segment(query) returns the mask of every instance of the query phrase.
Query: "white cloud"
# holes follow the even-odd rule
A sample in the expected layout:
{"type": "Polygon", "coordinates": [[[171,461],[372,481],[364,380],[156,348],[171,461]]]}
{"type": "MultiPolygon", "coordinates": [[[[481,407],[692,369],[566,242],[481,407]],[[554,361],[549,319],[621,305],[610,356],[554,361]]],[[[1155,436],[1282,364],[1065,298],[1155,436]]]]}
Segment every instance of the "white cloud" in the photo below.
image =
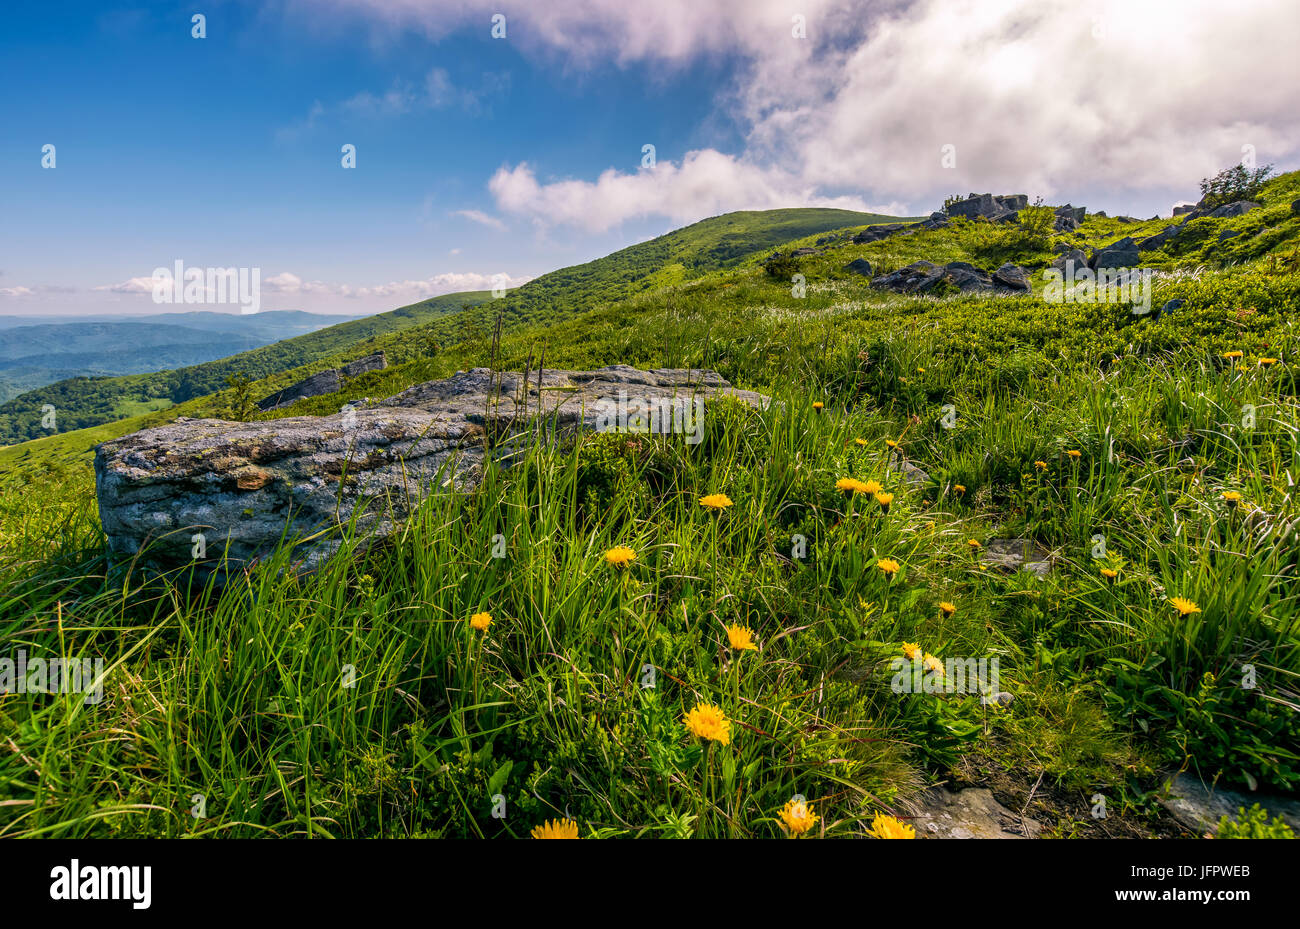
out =
{"type": "MultiPolygon", "coordinates": [[[[1228,9],[1218,0],[1097,0],[1081,6],[1072,0],[883,0],[872,5],[803,0],[796,11],[806,17],[806,40],[791,37],[792,6],[785,0],[662,0],[654,4],[629,4],[624,0],[580,0],[544,5],[531,0],[496,0],[508,23],[510,43],[571,68],[602,61],[673,70],[704,56],[727,54],[742,62],[733,85],[718,94],[717,108],[739,116],[747,141],[741,154],[693,151],[679,164],[631,174],[607,171],[595,180],[538,181],[535,167],[523,164],[498,170],[489,183],[499,208],[544,222],[568,222],[598,231],[638,216],[663,215],[680,222],[732,208],[905,200],[898,212],[924,212],[944,194],[978,190],[1075,199],[1101,191],[1122,203],[1132,191],[1194,192],[1196,180],[1240,159],[1243,146],[1253,146],[1259,162],[1293,168],[1300,157],[1300,115],[1293,98],[1300,81],[1300,23],[1291,0],[1238,0],[1228,9]],[[941,163],[942,146],[954,145],[956,168],[941,163]]],[[[465,0],[330,0],[334,8],[395,30],[415,28],[437,38],[459,28],[489,28],[480,3],[465,0]]]]}
{"type": "Polygon", "coordinates": [[[502,221],[481,211],[472,209],[461,210],[453,211],[451,215],[461,216],[474,222],[502,232],[506,231],[507,227],[502,221]]]}
{"type": "Polygon", "coordinates": [[[853,196],[825,197],[794,175],[779,168],[765,168],[746,163],[731,156],[710,149],[689,152],[680,165],[660,160],[655,167],[628,174],[609,168],[594,182],[568,179],[539,184],[532,168],[526,163],[498,169],[488,185],[500,209],[530,218],[539,225],[568,224],[593,232],[603,232],[629,219],[663,215],[680,224],[735,210],[756,210],[796,206],[820,206],[859,210],[878,209],[885,211],[897,207],[870,208],[861,198],[853,196]]]}
{"type": "Polygon", "coordinates": [[[532,278],[526,277],[515,277],[508,274],[485,274],[474,272],[446,272],[421,280],[391,281],[383,284],[360,286],[345,283],[325,282],[316,280],[306,281],[292,272],[280,272],[263,280],[263,289],[272,293],[290,295],[322,295],[363,299],[378,297],[419,299],[451,293],[492,289],[499,281],[509,288],[518,287],[532,278]]]}
{"type": "Polygon", "coordinates": [[[118,283],[97,286],[91,289],[95,291],[103,291],[122,294],[147,294],[152,295],[154,288],[154,278],[150,277],[134,277],[118,283]]]}
{"type": "Polygon", "coordinates": [[[455,84],[446,68],[434,67],[426,73],[422,83],[416,85],[398,78],[386,92],[378,93],[364,90],[330,107],[315,100],[304,118],[277,131],[280,140],[288,140],[312,130],[325,119],[337,116],[361,117],[369,119],[391,118],[417,112],[458,107],[471,111],[478,111],[488,98],[508,88],[510,81],[508,74],[490,72],[482,75],[475,88],[455,84]]]}
{"type": "Polygon", "coordinates": [[[0,297],[21,297],[32,296],[36,293],[33,289],[23,286],[8,288],[0,288],[0,297]]]}

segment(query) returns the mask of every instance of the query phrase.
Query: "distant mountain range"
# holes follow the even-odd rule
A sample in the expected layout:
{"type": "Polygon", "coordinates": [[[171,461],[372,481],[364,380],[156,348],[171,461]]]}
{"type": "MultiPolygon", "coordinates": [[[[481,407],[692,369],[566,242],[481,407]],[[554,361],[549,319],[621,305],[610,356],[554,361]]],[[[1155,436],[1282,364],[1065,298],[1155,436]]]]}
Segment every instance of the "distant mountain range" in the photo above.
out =
{"type": "Polygon", "coordinates": [[[0,316],[0,404],[28,390],[69,378],[83,376],[117,376],[153,372],[204,363],[346,322],[358,317],[317,314],[294,310],[243,315],[206,311],[164,313],[145,316],[93,316],[50,318],[0,316]]]}

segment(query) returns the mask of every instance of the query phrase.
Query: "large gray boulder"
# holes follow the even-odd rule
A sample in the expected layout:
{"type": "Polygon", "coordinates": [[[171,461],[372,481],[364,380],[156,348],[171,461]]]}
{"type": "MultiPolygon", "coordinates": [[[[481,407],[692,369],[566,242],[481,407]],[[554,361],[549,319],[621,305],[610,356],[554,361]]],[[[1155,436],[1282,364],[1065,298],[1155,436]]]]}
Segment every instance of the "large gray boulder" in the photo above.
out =
{"type": "Polygon", "coordinates": [[[1027,195],[994,196],[988,193],[982,194],[971,193],[967,199],[950,204],[945,211],[951,217],[959,217],[973,220],[977,218],[981,218],[992,221],[1007,221],[1028,203],[1027,195]]]}
{"type": "Polygon", "coordinates": [[[1175,224],[1166,227],[1158,233],[1152,235],[1137,243],[1138,251],[1147,251],[1159,248],[1178,235],[1185,227],[1181,224],[1175,224]]]}
{"type": "Polygon", "coordinates": [[[283,537],[294,545],[293,560],[311,569],[339,547],[339,529],[353,521],[367,538],[387,536],[428,493],[476,487],[489,456],[510,460],[530,444],[587,431],[660,432],[692,445],[701,439],[705,402],[726,394],[759,409],[768,402],[761,394],[734,389],[714,371],[676,369],[640,370],[624,365],[590,371],[492,372],[484,367],[413,387],[375,405],[321,417],[300,417],[249,423],[184,418],[99,445],[95,459],[96,489],[102,523],[111,552],[169,568],[197,562],[202,572],[218,568],[224,554],[233,566],[251,562],[274,552],[283,537]]]}
{"type": "Polygon", "coordinates": [[[1096,250],[1090,258],[1088,264],[1092,270],[1135,267],[1140,261],[1138,246],[1132,237],[1127,237],[1096,250]]]}
{"type": "Polygon", "coordinates": [[[1078,248],[1067,248],[1061,252],[1057,258],[1051,262],[1050,267],[1061,272],[1072,272],[1072,269],[1080,269],[1085,267],[1087,263],[1087,254],[1078,248]]]}

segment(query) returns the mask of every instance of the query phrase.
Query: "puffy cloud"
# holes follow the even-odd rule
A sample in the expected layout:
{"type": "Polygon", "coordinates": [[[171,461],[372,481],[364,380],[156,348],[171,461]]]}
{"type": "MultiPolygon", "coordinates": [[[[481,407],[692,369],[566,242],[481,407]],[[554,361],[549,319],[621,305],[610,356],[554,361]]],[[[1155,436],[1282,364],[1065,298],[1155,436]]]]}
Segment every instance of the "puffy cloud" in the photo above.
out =
{"type": "Polygon", "coordinates": [[[33,296],[36,292],[31,288],[23,286],[14,287],[0,288],[0,297],[20,297],[33,296]]]}
{"type": "Polygon", "coordinates": [[[854,196],[822,197],[796,176],[777,168],[762,168],[711,149],[689,152],[680,165],[665,161],[631,174],[608,169],[594,182],[569,179],[540,184],[528,163],[498,169],[488,185],[500,209],[530,218],[540,225],[565,224],[577,226],[591,232],[602,232],[629,219],[663,215],[680,224],[734,210],[775,208],[802,205],[862,210],[869,209],[862,199],[854,196]]]}
{"type": "MultiPolygon", "coordinates": [[[[945,194],[975,189],[1077,199],[1102,190],[1122,203],[1134,191],[1188,192],[1197,179],[1253,153],[1259,162],[1293,167],[1300,154],[1300,114],[1292,100],[1300,79],[1300,23],[1291,0],[1239,0],[1227,11],[1219,0],[1097,0],[1082,6],[1070,0],[885,0],[869,5],[807,0],[794,9],[784,0],[674,0],[630,5],[624,0],[574,0],[546,5],[530,0],[499,0],[494,7],[507,15],[509,40],[525,51],[578,66],[600,61],[673,69],[707,55],[726,55],[740,62],[733,84],[719,92],[717,106],[741,117],[746,147],[738,156],[707,150],[690,153],[681,164],[627,175],[608,171],[595,180],[538,181],[531,165],[502,168],[489,184],[503,210],[600,229],[651,213],[681,221],[740,207],[907,200],[900,212],[923,212],[945,194]],[[792,16],[805,16],[805,39],[792,37],[792,16]],[[696,210],[687,205],[692,191],[705,199],[696,210]],[[942,159],[949,144],[956,166],[942,159]]],[[[489,30],[481,4],[469,0],[327,0],[334,9],[395,30],[416,28],[436,38],[472,25],[489,30]]]]}

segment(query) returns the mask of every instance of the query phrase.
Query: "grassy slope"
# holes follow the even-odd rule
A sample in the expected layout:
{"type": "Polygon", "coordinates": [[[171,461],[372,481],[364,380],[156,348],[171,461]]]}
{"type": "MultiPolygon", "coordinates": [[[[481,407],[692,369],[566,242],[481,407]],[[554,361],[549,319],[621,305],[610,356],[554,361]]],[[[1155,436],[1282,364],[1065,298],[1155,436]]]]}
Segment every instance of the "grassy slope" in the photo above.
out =
{"type": "Polygon", "coordinates": [[[52,403],[67,434],[0,449],[0,469],[50,460],[68,461],[68,450],[134,431],[211,405],[182,403],[167,417],[133,417],[107,433],[100,426],[117,419],[124,399],[143,402],[170,398],[180,377],[190,378],[198,394],[221,389],[227,375],[241,373],[257,380],[253,393],[258,398],[348,359],[383,348],[396,365],[437,352],[436,346],[452,341],[484,341],[499,313],[511,326],[541,323],[669,283],[679,283],[759,254],[788,239],[849,225],[858,226],[895,219],[880,215],[828,209],[791,209],[760,212],[739,212],[711,218],[594,261],[546,274],[475,311],[452,313],[462,305],[481,305],[488,301],[489,293],[453,294],[328,329],[183,371],[98,380],[76,379],[31,392],[0,407],[0,437],[38,434],[42,405],[52,403]],[[79,436],[68,425],[87,430],[79,436]]]}
{"type": "Polygon", "coordinates": [[[152,404],[162,399],[169,403],[211,393],[222,388],[228,375],[242,375],[258,380],[289,372],[313,372],[364,353],[382,337],[410,329],[430,320],[491,299],[488,291],[439,296],[382,314],[350,321],[220,359],[180,369],[117,377],[68,379],[28,392],[0,406],[0,439],[9,441],[42,434],[40,409],[48,403],[57,409],[61,429],[69,431],[96,426],[118,419],[124,402],[152,404]]]}
{"type": "MultiPolygon", "coordinates": [[[[1295,677],[1300,671],[1292,482],[1300,470],[1294,318],[1300,313],[1300,279],[1248,254],[1249,264],[1161,279],[1155,303],[1182,296],[1183,311],[1152,324],[1109,304],[1046,305],[1036,297],[919,299],[880,295],[840,267],[859,256],[883,267],[988,254],[984,231],[958,228],[863,246],[843,245],[805,262],[806,298],[761,272],[756,255],[680,284],[505,332],[500,362],[515,368],[545,343],[549,366],[582,367],[607,363],[709,367],[782,400],[763,416],[717,410],[695,450],[669,439],[602,437],[569,452],[547,450],[471,495],[434,498],[392,546],[343,554],[313,579],[285,583],[269,569],[219,595],[105,574],[85,465],[7,485],[0,496],[0,557],[8,599],[0,610],[0,636],[9,648],[64,648],[121,663],[104,706],[28,696],[0,705],[0,732],[20,748],[0,759],[0,834],[516,834],[568,808],[588,835],[778,835],[777,811],[796,792],[811,798],[828,834],[861,834],[877,811],[903,812],[917,785],[936,779],[999,784],[1017,807],[1037,787],[1030,810],[1060,836],[1150,832],[1158,770],[1185,765],[1204,776],[1293,790],[1300,782],[1295,677]],[[974,698],[891,693],[888,661],[906,641],[944,658],[998,655],[1009,708],[986,707],[974,698]],[[1058,556],[1046,581],[979,569],[968,540],[1029,537],[1058,556]],[[682,731],[681,715],[700,700],[720,705],[733,720],[731,745],[706,747],[682,731]],[[833,483],[844,476],[877,479],[896,495],[887,517],[871,499],[844,500],[833,483]],[[908,489],[886,462],[887,437],[933,475],[926,488],[908,489]],[[726,623],[750,625],[762,649],[735,662],[724,649],[726,623]],[[633,546],[640,557],[625,579],[599,558],[614,543],[633,546]],[[694,502],[719,490],[737,502],[719,519],[694,502]],[[495,617],[487,636],[472,634],[465,619],[482,608],[495,617]],[[1107,796],[1110,818],[1096,822],[1087,813],[1095,792],[1107,796]],[[1193,598],[1203,612],[1180,618],[1167,599],[1193,598]],[[193,793],[208,797],[208,820],[188,816],[193,793]],[[647,663],[658,669],[653,693],[636,686],[647,663]],[[508,798],[506,820],[489,815],[495,792],[508,798]],[[1238,687],[1244,663],[1256,668],[1258,687],[1238,687]],[[489,555],[497,533],[508,541],[505,560],[489,555]],[[807,558],[791,558],[793,536],[807,539],[807,558]],[[902,564],[892,580],[878,567],[883,556],[902,564]]],[[[331,411],[356,394],[379,395],[488,360],[485,336],[445,339],[439,352],[360,379],[342,394],[305,401],[289,412],[331,411]]],[[[1270,192],[1275,254],[1293,246],[1300,229],[1277,210],[1294,177],[1270,192]]],[[[1080,233],[1101,243],[1131,232],[1099,220],[1080,233]]]]}

